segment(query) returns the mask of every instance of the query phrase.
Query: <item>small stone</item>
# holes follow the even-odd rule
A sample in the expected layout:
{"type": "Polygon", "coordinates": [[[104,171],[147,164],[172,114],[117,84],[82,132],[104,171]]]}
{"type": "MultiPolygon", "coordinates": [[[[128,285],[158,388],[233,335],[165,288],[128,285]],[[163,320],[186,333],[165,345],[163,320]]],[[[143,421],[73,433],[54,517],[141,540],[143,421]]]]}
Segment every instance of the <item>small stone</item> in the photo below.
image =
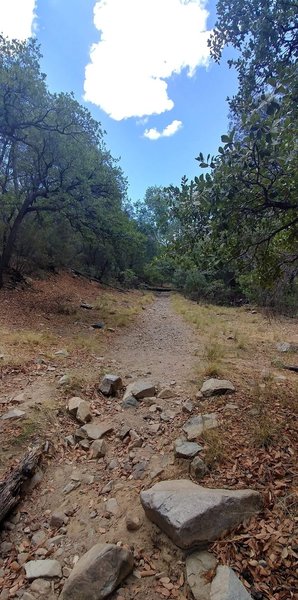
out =
{"type": "Polygon", "coordinates": [[[47,537],[46,533],[42,530],[35,532],[34,535],[32,537],[32,541],[33,545],[37,546],[44,542],[45,541],[47,537]]]}
{"type": "Polygon", "coordinates": [[[89,423],[92,419],[92,415],[90,407],[90,404],[83,400],[82,400],[78,407],[76,415],[76,419],[81,423],[89,423]]]}
{"type": "Polygon", "coordinates": [[[13,409],[3,414],[1,417],[2,420],[11,420],[15,419],[22,418],[26,415],[25,411],[24,411],[17,409],[13,409]]]}
{"type": "Polygon", "coordinates": [[[279,352],[284,352],[282,353],[289,352],[297,352],[298,350],[298,345],[296,344],[291,343],[287,342],[279,342],[281,343],[277,343],[276,348],[279,352]]]}
{"type": "Polygon", "coordinates": [[[17,555],[17,560],[20,566],[22,566],[28,559],[30,555],[30,554],[26,552],[22,552],[17,555]]]}
{"type": "MultiPolygon", "coordinates": [[[[36,596],[34,596],[28,592],[26,591],[22,596],[22,600],[36,600],[36,596]]],[[[0,599],[2,598],[0,595],[0,599]]]]}
{"type": "Polygon", "coordinates": [[[185,401],[182,406],[182,411],[185,413],[191,414],[193,410],[193,404],[191,400],[189,399],[185,401]]]}
{"type": "Polygon", "coordinates": [[[84,439],[79,442],[80,447],[87,451],[89,450],[90,446],[89,441],[86,439],[84,439]]]}
{"type": "Polygon", "coordinates": [[[142,461],[138,463],[137,463],[134,468],[132,472],[132,477],[135,479],[140,479],[140,480],[144,478],[146,474],[146,472],[148,468],[148,464],[146,461],[142,461]]]}
{"type": "Polygon", "coordinates": [[[71,482],[70,482],[63,488],[62,493],[66,495],[68,494],[79,487],[81,485],[80,481],[73,481],[71,482]]]}
{"type": "Polygon", "coordinates": [[[87,310],[92,310],[94,308],[93,305],[86,303],[82,303],[81,302],[80,307],[87,310]]]}
{"type": "Polygon", "coordinates": [[[174,444],[175,448],[175,456],[178,458],[192,458],[196,456],[199,452],[203,450],[202,446],[194,442],[189,442],[182,439],[177,439],[174,444]]]}
{"type": "Polygon", "coordinates": [[[73,435],[70,435],[65,437],[65,441],[67,446],[71,446],[71,447],[75,446],[75,440],[73,435]]]}
{"type": "Polygon", "coordinates": [[[106,396],[115,396],[119,390],[123,387],[123,383],[121,377],[116,375],[111,374],[107,374],[103,379],[99,387],[99,391],[106,396]]]}
{"type": "Polygon", "coordinates": [[[70,384],[71,380],[70,376],[66,374],[59,379],[57,386],[60,387],[65,386],[70,384]]]}
{"type": "Polygon", "coordinates": [[[160,429],[160,424],[153,424],[148,427],[148,430],[154,434],[158,433],[158,432],[160,429]]]}
{"type": "Polygon", "coordinates": [[[226,380],[220,380],[212,378],[206,381],[205,381],[200,391],[204,397],[208,397],[216,395],[221,395],[223,394],[235,392],[235,387],[230,381],[226,380]]]}
{"type": "Polygon", "coordinates": [[[216,571],[216,575],[213,580],[211,584],[210,595],[210,600],[218,600],[220,597],[220,600],[252,600],[251,595],[247,591],[232,569],[227,566],[218,566],[216,571]]]}
{"type": "Polygon", "coordinates": [[[130,408],[134,408],[138,407],[139,403],[138,403],[137,399],[132,396],[128,396],[124,401],[123,399],[122,405],[121,403],[122,408],[126,409],[130,408]]]}
{"type": "Polygon", "coordinates": [[[186,557],[186,575],[188,584],[190,587],[195,600],[210,600],[211,583],[207,580],[205,576],[207,572],[213,571],[216,567],[217,562],[215,556],[206,551],[199,551],[193,553],[186,557]]]}
{"type": "Polygon", "coordinates": [[[108,468],[109,470],[113,470],[119,467],[119,463],[117,459],[115,458],[111,460],[108,464],[108,468]]]}
{"type": "Polygon", "coordinates": [[[101,458],[105,456],[107,452],[107,444],[105,440],[101,439],[97,440],[95,440],[91,445],[92,454],[94,458],[101,458]]]}
{"type": "Polygon", "coordinates": [[[141,528],[142,523],[139,517],[136,515],[132,513],[127,513],[126,518],[126,526],[128,531],[135,531],[141,528]]]}
{"type": "Polygon", "coordinates": [[[0,547],[1,551],[1,553],[5,555],[6,553],[11,552],[12,548],[13,550],[13,544],[11,542],[7,542],[5,541],[3,542],[2,542],[0,547]]]}
{"type": "Polygon", "coordinates": [[[105,423],[97,424],[93,423],[95,424],[88,424],[81,427],[81,432],[83,432],[89,439],[94,440],[99,439],[105,435],[105,434],[110,432],[114,430],[114,426],[109,423],[105,423]]]}
{"type": "Polygon", "coordinates": [[[106,512],[112,515],[112,516],[116,516],[119,512],[119,506],[117,501],[115,498],[111,498],[109,499],[108,499],[105,505],[106,512]]]}
{"type": "Polygon", "coordinates": [[[42,596],[47,596],[49,593],[51,589],[51,583],[48,581],[44,579],[39,578],[34,580],[31,585],[31,590],[35,593],[37,593],[42,596]]]}
{"type": "Polygon", "coordinates": [[[59,528],[66,524],[67,524],[68,520],[69,520],[65,513],[58,511],[56,511],[52,513],[50,520],[50,527],[57,528],[59,528]]]}
{"type": "Polygon", "coordinates": [[[168,399],[172,398],[175,394],[173,390],[173,389],[168,388],[164,388],[159,392],[157,397],[160,399],[168,399]]]}
{"type": "Polygon", "coordinates": [[[206,474],[208,472],[208,468],[207,466],[202,459],[196,456],[193,460],[190,465],[190,474],[194,479],[199,480],[203,478],[206,474]]]}
{"type": "Polygon", "coordinates": [[[139,380],[139,381],[129,384],[124,395],[123,400],[127,398],[132,395],[137,399],[142,399],[146,397],[150,397],[154,396],[156,391],[155,387],[152,383],[145,380],[139,380]]]}
{"type": "Polygon", "coordinates": [[[61,566],[57,560],[47,559],[43,560],[39,560],[26,562],[24,566],[26,574],[27,579],[31,580],[45,577],[52,578],[56,577],[61,578],[62,576],[61,566]]]}
{"type": "Polygon", "coordinates": [[[61,350],[55,352],[54,355],[63,357],[67,357],[69,356],[69,352],[65,349],[61,349],[61,350]]]}
{"type": "Polygon", "coordinates": [[[203,432],[209,429],[217,427],[218,424],[217,419],[217,415],[214,413],[208,413],[210,414],[197,415],[187,420],[183,427],[183,431],[186,433],[188,441],[194,441],[197,437],[201,436],[203,432]]]}
{"type": "Polygon", "coordinates": [[[123,426],[120,430],[118,434],[118,437],[122,440],[129,434],[131,427],[130,425],[123,425],[123,426]]]}

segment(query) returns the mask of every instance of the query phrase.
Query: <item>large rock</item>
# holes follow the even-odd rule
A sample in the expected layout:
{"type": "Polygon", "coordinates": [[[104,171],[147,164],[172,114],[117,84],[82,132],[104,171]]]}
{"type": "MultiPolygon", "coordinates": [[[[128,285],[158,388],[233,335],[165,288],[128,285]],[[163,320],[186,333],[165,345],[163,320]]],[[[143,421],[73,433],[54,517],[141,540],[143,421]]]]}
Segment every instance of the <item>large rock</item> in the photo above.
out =
{"type": "Polygon", "coordinates": [[[262,508],[262,498],[258,492],[251,490],[240,490],[210,489],[197,485],[189,480],[161,481],[149,489],[141,492],[141,502],[148,518],[157,525],[181,548],[191,548],[195,546],[202,546],[217,539],[223,532],[239,524],[262,508]]]}
{"type": "Polygon", "coordinates": [[[219,566],[216,571],[216,575],[212,582],[210,592],[210,600],[252,600],[251,595],[247,591],[232,569],[226,566],[219,566]]]}
{"type": "Polygon", "coordinates": [[[13,409],[3,414],[1,417],[2,420],[9,420],[21,418],[25,417],[26,413],[24,411],[17,409],[13,409]]]}
{"type": "Polygon", "coordinates": [[[44,560],[33,560],[26,563],[24,565],[25,570],[27,579],[31,580],[45,577],[52,578],[57,577],[61,578],[62,576],[61,566],[57,560],[46,559],[44,560]]]}
{"type": "Polygon", "coordinates": [[[123,399],[125,401],[128,397],[132,396],[139,400],[146,397],[151,397],[155,395],[156,391],[155,386],[151,382],[144,380],[139,380],[139,381],[129,384],[126,389],[123,399]]]}
{"type": "Polygon", "coordinates": [[[187,556],[186,561],[186,575],[188,584],[190,587],[195,600],[210,600],[211,583],[205,577],[206,573],[216,569],[217,561],[215,556],[206,551],[198,551],[200,552],[195,552],[187,556]]]}
{"type": "Polygon", "coordinates": [[[183,431],[186,433],[188,441],[194,441],[197,437],[201,436],[203,432],[209,429],[215,428],[218,426],[217,415],[214,413],[207,413],[209,414],[197,415],[187,420],[183,427],[183,431]]]}
{"type": "Polygon", "coordinates": [[[111,374],[107,374],[103,379],[99,387],[99,390],[106,396],[115,396],[119,390],[123,387],[123,383],[121,377],[116,375],[111,374]]]}
{"type": "Polygon", "coordinates": [[[200,391],[204,397],[208,397],[216,395],[220,395],[228,393],[232,393],[235,392],[235,387],[230,381],[226,380],[220,380],[212,378],[206,381],[205,381],[200,391]]]}
{"type": "Polygon", "coordinates": [[[126,577],[132,571],[134,562],[132,553],[128,550],[112,544],[97,544],[90,549],[77,563],[71,573],[62,591],[61,599],[66,600],[101,600],[109,596],[126,577]]]}
{"type": "Polygon", "coordinates": [[[83,435],[89,439],[94,440],[102,438],[105,434],[110,432],[113,431],[114,427],[109,423],[103,423],[97,424],[93,423],[95,424],[88,424],[81,427],[79,431],[82,432],[83,435]]]}

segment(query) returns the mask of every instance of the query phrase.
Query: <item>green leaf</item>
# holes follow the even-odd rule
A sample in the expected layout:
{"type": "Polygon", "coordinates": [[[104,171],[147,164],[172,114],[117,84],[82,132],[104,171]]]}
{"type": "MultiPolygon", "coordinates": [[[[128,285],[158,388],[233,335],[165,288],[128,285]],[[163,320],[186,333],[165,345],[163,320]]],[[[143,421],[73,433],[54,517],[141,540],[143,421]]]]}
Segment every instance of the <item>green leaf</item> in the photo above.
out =
{"type": "Polygon", "coordinates": [[[221,141],[224,143],[229,143],[230,141],[230,137],[227,135],[222,135],[221,137],[221,141]]]}

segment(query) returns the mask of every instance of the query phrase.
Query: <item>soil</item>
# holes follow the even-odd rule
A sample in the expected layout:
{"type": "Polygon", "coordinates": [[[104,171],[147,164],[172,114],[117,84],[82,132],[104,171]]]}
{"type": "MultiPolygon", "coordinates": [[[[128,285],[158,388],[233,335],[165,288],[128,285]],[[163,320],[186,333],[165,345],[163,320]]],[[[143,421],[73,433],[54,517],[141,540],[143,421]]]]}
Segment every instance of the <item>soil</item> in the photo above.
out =
{"type": "MultiPolygon", "coordinates": [[[[159,294],[146,303],[141,293],[124,294],[100,289],[97,285],[67,275],[46,282],[35,282],[30,290],[2,291],[1,310],[3,339],[0,343],[0,355],[8,345],[23,359],[14,364],[11,356],[2,367],[0,405],[0,413],[16,407],[26,412],[25,420],[3,423],[0,432],[2,451],[0,466],[2,474],[15,464],[28,447],[45,440],[49,440],[49,450],[44,456],[40,470],[27,494],[5,524],[0,537],[0,543],[9,542],[12,550],[0,553],[0,589],[10,590],[9,596],[0,594],[0,598],[21,598],[26,590],[34,595],[21,566],[22,554],[26,552],[27,559],[43,557],[57,558],[63,567],[63,579],[53,584],[47,598],[54,600],[58,598],[65,579],[78,558],[94,544],[100,542],[128,544],[133,550],[135,557],[135,571],[111,597],[115,600],[175,598],[192,598],[185,579],[185,555],[156,527],[145,518],[139,499],[139,492],[162,479],[189,478],[189,461],[174,458],[173,441],[181,436],[183,423],[191,416],[183,411],[183,403],[191,398],[194,414],[217,411],[220,425],[228,420],[231,453],[240,442],[248,415],[243,410],[243,389],[232,397],[203,400],[198,397],[197,356],[203,352],[203,340],[194,327],[174,311],[170,295],[159,294]],[[109,422],[114,430],[105,437],[108,447],[106,457],[94,460],[91,450],[66,445],[65,436],[73,434],[79,426],[66,410],[68,398],[78,394],[91,403],[94,422],[109,422]],[[98,384],[105,371],[122,376],[124,387],[138,379],[150,380],[158,389],[169,388],[172,392],[170,399],[153,399],[141,401],[138,408],[123,409],[121,396],[107,399],[98,391],[98,384]],[[10,346],[8,333],[33,331],[50,332],[55,338],[41,342],[48,346],[10,346]],[[104,314],[102,308],[91,311],[79,309],[79,314],[57,314],[57,305],[79,307],[81,302],[95,303],[97,296],[112,293],[114,306],[104,314]],[[138,307],[133,318],[124,328],[115,326],[117,312],[128,307],[138,307]],[[58,530],[50,526],[50,515],[55,510],[64,511],[68,516],[68,523],[58,530]],[[127,531],[126,518],[129,512],[140,518],[141,526],[137,531],[127,531]],[[66,372],[71,375],[71,385],[59,388],[58,381],[66,372]],[[124,426],[138,434],[137,442],[128,434],[122,439],[118,436],[124,426]],[[105,332],[93,330],[90,325],[105,317],[105,332]],[[34,545],[34,534],[42,530],[40,543],[34,545]],[[64,489],[69,483],[75,484],[72,492],[64,489]],[[62,349],[67,349],[68,356],[56,355],[62,349]]],[[[243,458],[237,458],[237,470],[228,456],[224,468],[216,463],[201,483],[211,486],[252,487],[264,490],[263,478],[255,473],[251,477],[245,462],[252,452],[246,447],[243,458]]],[[[283,600],[292,597],[283,595],[268,596],[264,593],[258,598],[283,600]]],[[[245,399],[247,409],[252,407],[249,397],[245,399]]]]}

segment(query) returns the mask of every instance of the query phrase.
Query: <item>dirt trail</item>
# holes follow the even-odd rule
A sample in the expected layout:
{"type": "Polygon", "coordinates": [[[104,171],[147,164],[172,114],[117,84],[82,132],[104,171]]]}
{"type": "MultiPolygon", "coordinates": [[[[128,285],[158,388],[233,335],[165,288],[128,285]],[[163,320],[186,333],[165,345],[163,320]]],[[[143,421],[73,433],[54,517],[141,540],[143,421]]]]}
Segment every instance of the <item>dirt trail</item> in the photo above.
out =
{"type": "Polygon", "coordinates": [[[165,386],[175,379],[178,385],[185,387],[193,375],[195,361],[194,354],[198,347],[198,336],[194,333],[194,329],[172,310],[170,296],[162,294],[141,314],[127,331],[121,331],[115,335],[111,349],[108,353],[108,360],[115,360],[121,371],[124,375],[129,374],[135,377],[149,375],[153,382],[165,386]]]}

